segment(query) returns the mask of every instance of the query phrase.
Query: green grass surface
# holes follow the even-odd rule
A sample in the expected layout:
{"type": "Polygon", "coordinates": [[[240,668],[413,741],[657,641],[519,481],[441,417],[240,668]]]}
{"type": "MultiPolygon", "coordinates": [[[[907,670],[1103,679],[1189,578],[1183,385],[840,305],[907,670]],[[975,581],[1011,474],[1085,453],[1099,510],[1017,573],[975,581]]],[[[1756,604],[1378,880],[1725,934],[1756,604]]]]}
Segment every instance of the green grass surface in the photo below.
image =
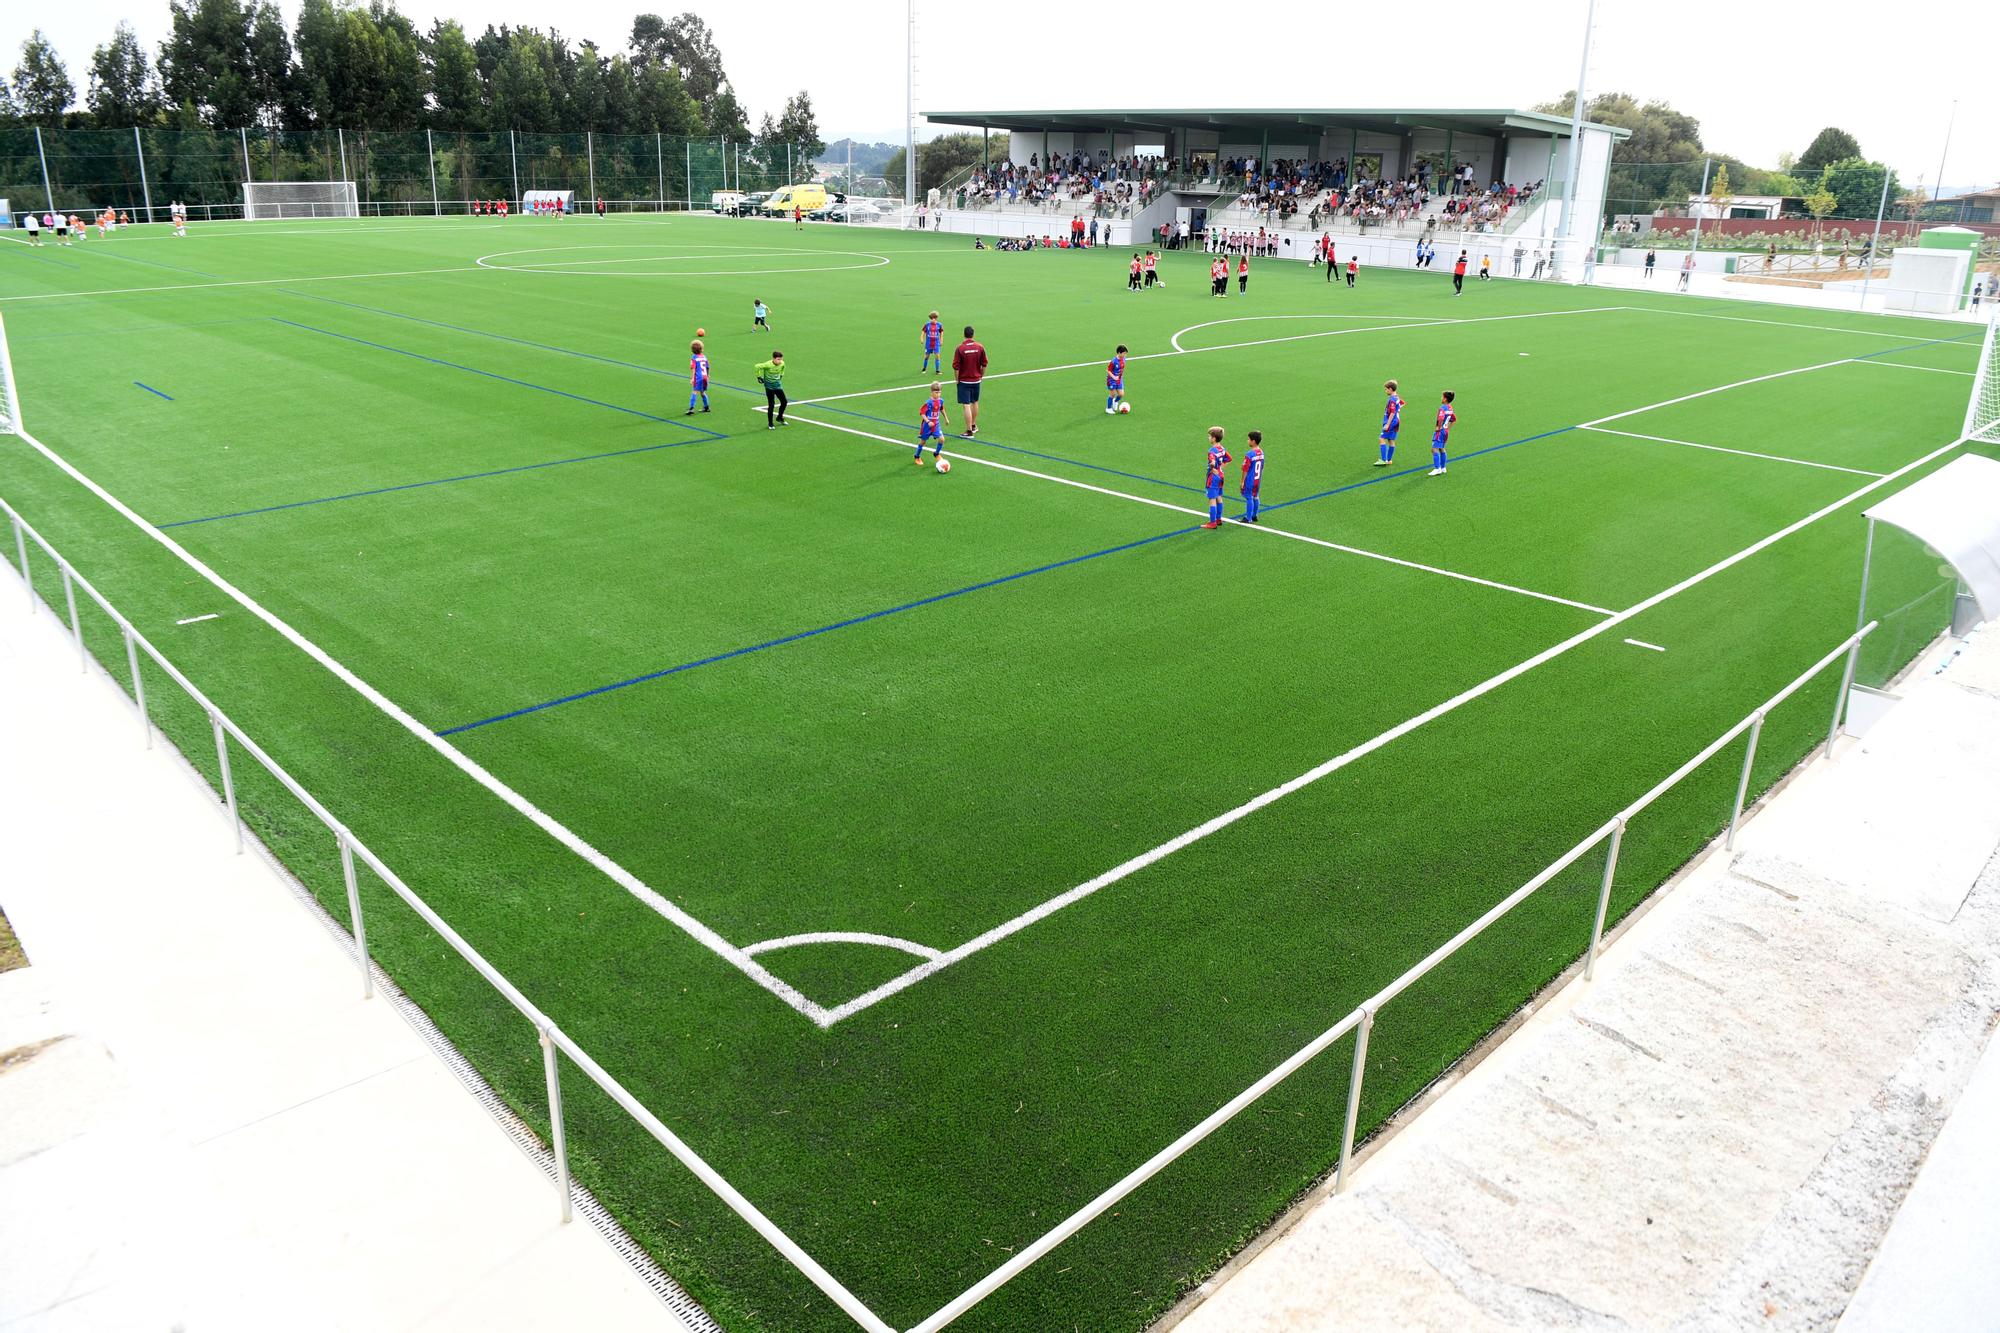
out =
{"type": "MultiPolygon", "coordinates": [[[[28,426],[45,444],[494,774],[738,948],[802,932],[868,932],[949,951],[1662,592],[1953,440],[1971,380],[1976,345],[1963,326],[1501,281],[1453,295],[1441,276],[1370,270],[1351,292],[1296,264],[1259,265],[1247,297],[1208,298],[1200,256],[1168,256],[1166,290],[1128,295],[1119,254],[976,254],[963,239],[692,218],[229,225],[0,253],[0,295],[28,426]],[[933,307],[992,351],[980,433],[949,478],[912,466],[918,325],[933,307]],[[1266,527],[1198,531],[1204,427],[1266,433],[1266,527]],[[797,425],[766,431],[750,367],[783,347],[797,425]],[[1410,400],[1396,469],[1370,468],[1383,378],[1410,400]],[[684,419],[686,340],[707,327],[715,412],[684,419]],[[1443,387],[1459,394],[1450,476],[1426,478],[1429,416],[1443,387]],[[1105,417],[1100,363],[1129,343],[1131,415],[1105,417]],[[763,297],[776,332],[752,335],[749,303],[763,297]]],[[[22,441],[0,438],[0,490],[190,676],[615,1075],[890,1323],[913,1324],[1160,1148],[1590,832],[1853,630],[1863,525],[1857,500],[1299,790],[823,1029],[551,839],[219,592],[22,441]]],[[[1135,1329],[1198,1281],[1333,1162],[1352,1048],[1342,1043],[969,1316],[964,1327],[1135,1329]]],[[[846,1320],[626,1117],[571,1072],[569,1139],[579,1178],[731,1329],[842,1328],[846,1320]]],[[[1580,953],[1603,863],[1590,856],[1383,1012],[1371,1042],[1363,1125],[1378,1124],[1580,953]]],[[[545,1117],[534,1034],[426,928],[366,873],[361,892],[377,957],[531,1123],[545,1117]]],[[[1741,757],[1727,750],[1631,827],[1613,897],[1620,917],[1721,827],[1741,757]]],[[[1883,540],[1862,679],[1883,681],[1944,624],[1950,589],[1921,547],[1883,540]]],[[[246,817],[343,921],[348,913],[332,839],[246,760],[235,767],[246,817]]],[[[771,973],[828,1009],[889,983],[919,960],[880,945],[829,942],[759,954],[771,973]]],[[[1756,777],[1761,791],[1823,737],[1837,679],[1828,674],[1770,717],[1756,777]]],[[[151,709],[203,773],[216,767],[199,710],[151,670],[151,709]]],[[[90,646],[122,673],[116,629],[89,609],[90,646]]]]}

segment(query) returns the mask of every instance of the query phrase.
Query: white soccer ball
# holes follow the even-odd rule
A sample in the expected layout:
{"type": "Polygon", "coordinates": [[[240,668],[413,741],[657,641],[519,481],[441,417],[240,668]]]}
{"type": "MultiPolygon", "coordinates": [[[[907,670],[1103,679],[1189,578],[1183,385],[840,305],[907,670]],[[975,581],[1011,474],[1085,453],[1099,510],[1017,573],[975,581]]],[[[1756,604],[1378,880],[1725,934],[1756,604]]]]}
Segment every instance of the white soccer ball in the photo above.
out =
{"type": "Polygon", "coordinates": [[[1128,414],[1131,410],[1129,402],[1121,399],[1117,404],[1116,411],[1121,414],[1128,414]]]}
{"type": "Polygon", "coordinates": [[[951,465],[949,460],[940,456],[936,461],[936,471],[941,474],[949,473],[951,469],[951,465]]]}

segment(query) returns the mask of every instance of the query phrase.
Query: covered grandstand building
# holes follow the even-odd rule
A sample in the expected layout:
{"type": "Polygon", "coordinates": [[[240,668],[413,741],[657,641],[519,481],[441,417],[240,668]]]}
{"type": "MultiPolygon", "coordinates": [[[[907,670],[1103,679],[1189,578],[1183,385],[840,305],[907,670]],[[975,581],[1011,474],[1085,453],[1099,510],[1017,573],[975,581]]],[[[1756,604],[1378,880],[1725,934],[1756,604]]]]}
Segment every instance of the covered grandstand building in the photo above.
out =
{"type": "Polygon", "coordinates": [[[1272,109],[928,111],[929,124],[977,129],[986,136],[984,161],[945,181],[922,201],[938,229],[995,236],[1042,236],[1066,228],[1077,214],[1096,221],[1104,244],[1148,244],[1169,226],[1270,229],[1287,241],[1281,256],[1309,258],[1308,238],[1325,233],[1364,238],[1387,259],[1428,229],[1482,235],[1490,246],[1501,236],[1537,237],[1547,246],[1568,235],[1580,246],[1599,232],[1613,146],[1628,131],[1587,121],[1582,128],[1575,218],[1564,222],[1571,128],[1568,118],[1539,112],[1489,109],[1272,109]],[[1344,164],[1342,208],[1332,209],[1329,189],[1297,190],[1281,209],[1262,198],[1244,163],[1344,164]],[[1064,172],[1080,158],[1089,168],[1138,160],[1149,163],[1137,179],[1122,169],[1107,191],[1070,182],[1055,190],[993,189],[994,168],[1047,175],[1051,162],[1064,172]],[[1422,180],[1430,203],[1418,210],[1352,210],[1356,186],[1422,180]],[[1499,207],[1458,211],[1442,204],[1467,189],[1466,169],[1472,191],[1484,196],[1498,184],[1499,207]]]}

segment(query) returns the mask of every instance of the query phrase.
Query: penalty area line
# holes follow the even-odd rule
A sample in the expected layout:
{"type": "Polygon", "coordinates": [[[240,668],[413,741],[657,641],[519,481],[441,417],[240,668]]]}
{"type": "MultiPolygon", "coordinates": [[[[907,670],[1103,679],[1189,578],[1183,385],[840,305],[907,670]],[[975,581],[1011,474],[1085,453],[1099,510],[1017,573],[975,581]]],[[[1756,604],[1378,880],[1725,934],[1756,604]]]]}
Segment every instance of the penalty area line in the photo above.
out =
{"type": "MultiPolygon", "coordinates": [[[[1226,526],[1299,542],[1371,560],[1568,607],[1607,617],[1617,614],[1610,609],[1530,589],[1282,529],[1234,522],[1226,526]]],[[[1205,517],[1207,511],[1040,472],[962,452],[953,454],[954,459],[1196,517],[1205,517]]],[[[903,448],[909,443],[857,428],[799,416],[801,422],[903,448]]],[[[751,410],[761,412],[765,409],[751,404],[751,410]]],[[[968,443],[977,444],[976,437],[968,443]]]]}
{"type": "Polygon", "coordinates": [[[1779,542],[1965,445],[1961,437],[1781,528],[1741,550],[1428,709],[1289,780],[990,929],[941,955],[829,1010],[817,1022],[827,1028],[878,1003],[1089,896],[1124,879],[1290,795],[1627,622],[1751,558],[1779,542]]]}
{"type": "Polygon", "coordinates": [[[1774,455],[1647,434],[1587,425],[1579,428],[1594,433],[1611,435],[1775,462],[1871,477],[1881,477],[1884,473],[1785,456],[1774,455]]]}

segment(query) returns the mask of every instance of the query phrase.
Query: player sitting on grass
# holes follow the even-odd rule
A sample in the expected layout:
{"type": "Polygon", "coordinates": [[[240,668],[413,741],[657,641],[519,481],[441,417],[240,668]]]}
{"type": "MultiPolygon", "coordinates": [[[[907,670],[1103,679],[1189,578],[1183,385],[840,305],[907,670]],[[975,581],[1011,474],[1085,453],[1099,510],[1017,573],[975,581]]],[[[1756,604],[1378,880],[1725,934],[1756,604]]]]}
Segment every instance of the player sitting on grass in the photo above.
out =
{"type": "Polygon", "coordinates": [[[1124,398],[1123,379],[1126,363],[1127,346],[1119,343],[1112,359],[1107,364],[1107,405],[1105,410],[1107,414],[1114,414],[1121,410],[1124,398]]]}
{"type": "Polygon", "coordinates": [[[1207,529],[1217,529],[1221,526],[1223,513],[1224,468],[1233,458],[1223,446],[1225,431],[1220,425],[1208,429],[1209,446],[1206,459],[1205,492],[1208,500],[1210,520],[1203,527],[1207,529]]]}
{"type": "Polygon", "coordinates": [[[942,326],[938,312],[934,310],[929,313],[927,322],[922,326],[922,341],[923,361],[920,367],[920,372],[934,368],[937,374],[942,372],[941,348],[942,338],[942,326]]]}
{"type": "Polygon", "coordinates": [[[690,397],[686,415],[694,414],[698,399],[702,413],[711,411],[708,396],[710,362],[704,351],[704,344],[699,340],[694,340],[690,347],[690,397]]]}
{"type": "Polygon", "coordinates": [[[1400,414],[1403,403],[1397,392],[1397,381],[1392,379],[1385,382],[1386,397],[1378,445],[1379,456],[1374,466],[1391,466],[1393,459],[1396,439],[1400,426],[1400,414]]]}
{"type": "Polygon", "coordinates": [[[1252,430],[1247,433],[1248,447],[1242,461],[1242,471],[1240,490],[1246,512],[1240,521],[1247,524],[1259,523],[1261,481],[1264,469],[1265,455],[1261,447],[1262,431],[1252,430]]]}
{"type": "Polygon", "coordinates": [[[1450,431],[1457,419],[1453,406],[1454,392],[1447,390],[1442,393],[1442,400],[1437,412],[1432,442],[1433,468],[1428,475],[1433,477],[1447,474],[1447,445],[1450,431]]]}
{"type": "Polygon", "coordinates": [[[920,409],[919,437],[913,461],[920,466],[923,461],[923,449],[926,441],[933,442],[933,458],[941,458],[943,431],[949,424],[947,410],[942,395],[941,382],[935,381],[930,385],[929,396],[920,409]]]}

